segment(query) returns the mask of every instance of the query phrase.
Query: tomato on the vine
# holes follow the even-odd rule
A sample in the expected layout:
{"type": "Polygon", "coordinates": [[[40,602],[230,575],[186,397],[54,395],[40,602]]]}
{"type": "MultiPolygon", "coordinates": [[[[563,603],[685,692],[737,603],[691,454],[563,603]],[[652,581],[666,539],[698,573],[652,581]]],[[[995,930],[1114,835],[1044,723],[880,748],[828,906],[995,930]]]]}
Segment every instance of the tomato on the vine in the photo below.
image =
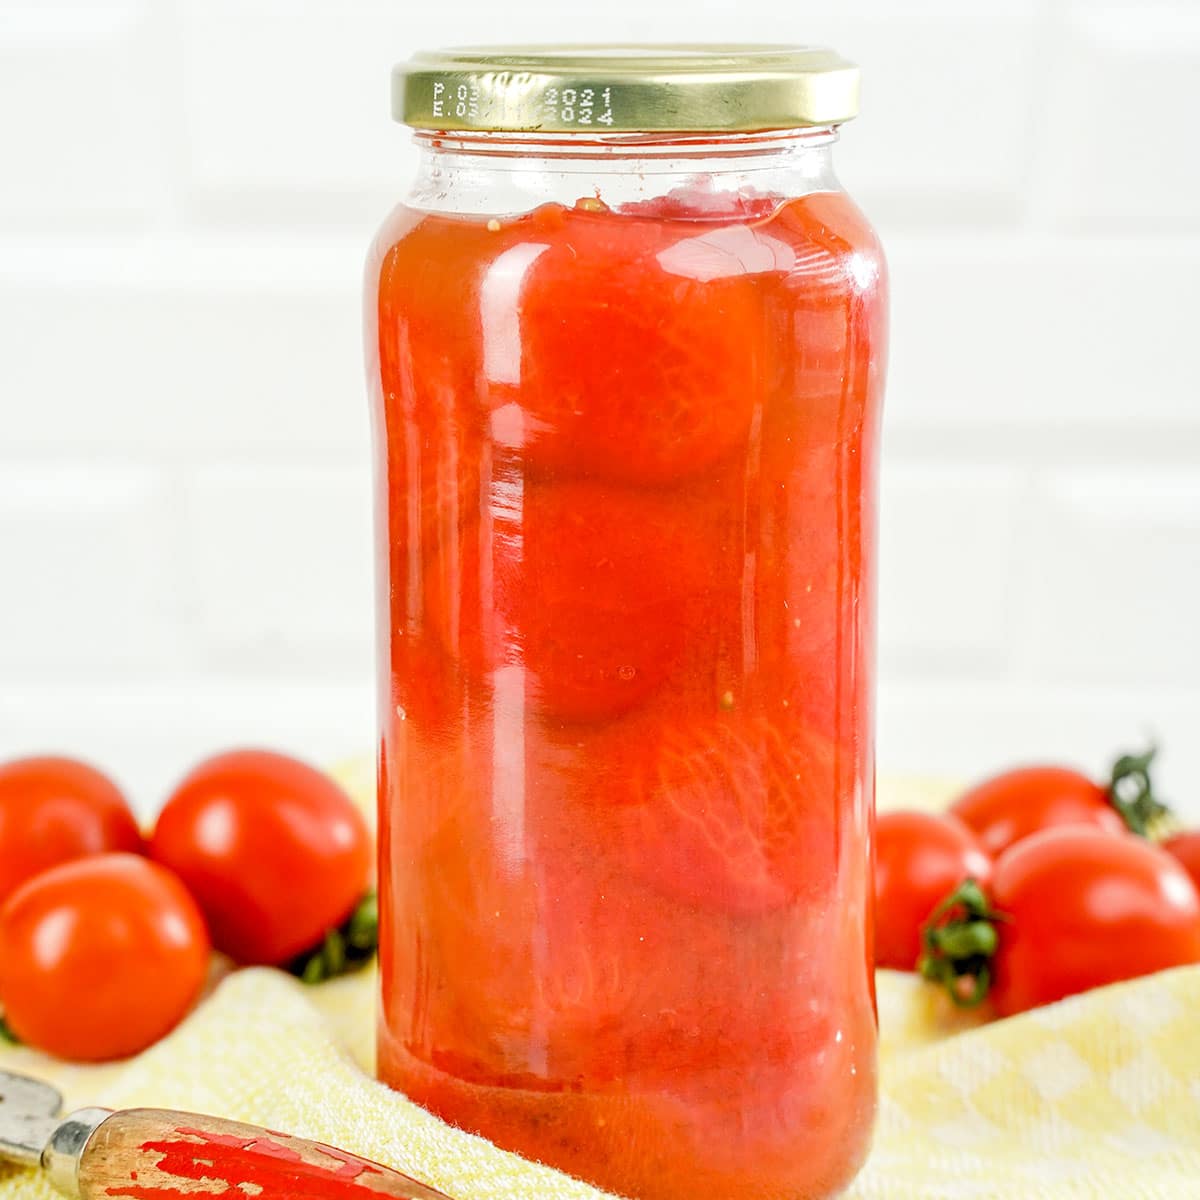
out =
{"type": "Polygon", "coordinates": [[[1097,829],[1067,827],[1045,830],[1022,841],[997,860],[989,892],[967,884],[948,899],[926,928],[922,974],[946,985],[959,1003],[974,1003],[988,996],[999,1016],[1010,1015],[1096,987],[1200,961],[1200,894],[1180,863],[1159,847],[1135,837],[1116,837],[1097,829]]]}
{"type": "Polygon", "coordinates": [[[969,878],[986,888],[992,876],[992,861],[974,834],[954,815],[907,811],[882,812],[876,823],[875,892],[875,965],[909,971],[914,970],[921,955],[921,928],[944,897],[969,878]]]}
{"type": "Polygon", "coordinates": [[[21,1040],[58,1057],[76,1061],[101,1061],[134,1055],[162,1037],[183,1018],[198,998],[207,976],[210,948],[202,914],[182,883],[166,869],[139,856],[121,853],[99,855],[63,864],[39,875],[16,891],[0,911],[0,1000],[9,1029],[21,1040]]]}
{"type": "Polygon", "coordinates": [[[206,916],[215,946],[241,964],[282,964],[318,946],[350,918],[368,890],[373,853],[366,820],[348,796],[329,776],[294,758],[267,751],[241,749],[202,761],[179,785],[163,807],[151,840],[151,856],[178,874],[198,900],[206,916]]]}
{"type": "Polygon", "coordinates": [[[1141,755],[1124,755],[1115,762],[1109,782],[1103,786],[1075,769],[1046,765],[1027,766],[1002,772],[966,790],[950,807],[950,811],[973,830],[989,853],[996,857],[1023,838],[1054,826],[1087,826],[1113,833],[1132,832],[1144,836],[1156,818],[1167,810],[1154,796],[1149,771],[1155,753],[1153,749],[1141,755]]]}
{"type": "Polygon", "coordinates": [[[124,795],[110,779],[90,765],[67,757],[43,756],[16,760],[0,765],[0,903],[27,880],[56,865],[82,857],[115,851],[140,852],[143,846],[141,834],[124,795]]]}

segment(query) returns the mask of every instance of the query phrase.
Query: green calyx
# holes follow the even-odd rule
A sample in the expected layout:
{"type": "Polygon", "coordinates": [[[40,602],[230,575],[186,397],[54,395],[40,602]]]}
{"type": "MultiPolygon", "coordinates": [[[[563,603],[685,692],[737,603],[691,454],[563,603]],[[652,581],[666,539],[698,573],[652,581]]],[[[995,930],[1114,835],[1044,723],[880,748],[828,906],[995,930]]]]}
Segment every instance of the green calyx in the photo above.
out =
{"type": "Polygon", "coordinates": [[[922,931],[923,952],[917,968],[922,977],[943,987],[958,1007],[975,1008],[986,998],[992,984],[992,962],[999,940],[996,925],[1008,918],[994,909],[975,879],[967,879],[937,906],[922,931]]]}
{"type": "Polygon", "coordinates": [[[327,932],[321,944],[314,949],[299,956],[286,966],[286,970],[307,984],[318,984],[358,970],[366,966],[375,956],[378,946],[378,900],[375,891],[368,891],[342,925],[327,932]]]}
{"type": "Polygon", "coordinates": [[[1133,833],[1143,837],[1152,837],[1156,825],[1162,822],[1169,814],[1169,808],[1156,797],[1153,791],[1150,769],[1158,748],[1151,746],[1141,755],[1126,754],[1118,758],[1113,765],[1108,792],[1110,802],[1133,833]]]}

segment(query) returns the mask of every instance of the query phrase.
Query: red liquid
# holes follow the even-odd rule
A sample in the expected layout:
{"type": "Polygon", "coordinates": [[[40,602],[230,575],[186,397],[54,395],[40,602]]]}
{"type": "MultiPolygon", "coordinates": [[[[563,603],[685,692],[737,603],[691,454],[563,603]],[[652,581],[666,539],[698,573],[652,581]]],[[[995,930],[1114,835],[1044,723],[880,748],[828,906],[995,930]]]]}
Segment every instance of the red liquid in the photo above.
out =
{"type": "Polygon", "coordinates": [[[867,224],[844,195],[824,192],[788,202],[747,200],[744,211],[698,221],[675,199],[621,213],[546,206],[510,221],[402,213],[382,235],[368,284],[370,317],[377,319],[382,671],[382,1078],[454,1123],[615,1191],[646,1199],[829,1196],[847,1183],[867,1151],[875,1104],[875,1036],[869,918],[876,453],[884,335],[882,254],[867,224]]]}

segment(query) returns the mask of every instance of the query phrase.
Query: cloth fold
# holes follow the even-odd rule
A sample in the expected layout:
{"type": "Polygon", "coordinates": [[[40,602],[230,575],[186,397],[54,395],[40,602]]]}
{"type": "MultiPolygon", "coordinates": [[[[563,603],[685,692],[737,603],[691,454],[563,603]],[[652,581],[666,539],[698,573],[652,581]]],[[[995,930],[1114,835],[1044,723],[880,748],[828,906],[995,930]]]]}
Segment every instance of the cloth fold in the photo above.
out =
{"type": "MultiPolygon", "coordinates": [[[[879,1124],[869,1165],[846,1195],[854,1200],[1183,1200],[1200,1194],[1200,969],[1195,966],[1104,989],[993,1025],[951,1010],[936,992],[909,975],[879,972],[883,1070],[879,1124]]],[[[209,1112],[315,1138],[394,1166],[465,1200],[600,1200],[603,1193],[545,1167],[532,1164],[445,1124],[371,1078],[375,972],[310,989],[277,972],[260,969],[233,973],[174,1034],[129,1063],[93,1068],[57,1064],[25,1048],[4,1049],[0,1066],[46,1078],[62,1089],[70,1104],[155,1105],[209,1112]]],[[[0,1175],[0,1200],[54,1195],[35,1173],[13,1168],[0,1175]]]]}

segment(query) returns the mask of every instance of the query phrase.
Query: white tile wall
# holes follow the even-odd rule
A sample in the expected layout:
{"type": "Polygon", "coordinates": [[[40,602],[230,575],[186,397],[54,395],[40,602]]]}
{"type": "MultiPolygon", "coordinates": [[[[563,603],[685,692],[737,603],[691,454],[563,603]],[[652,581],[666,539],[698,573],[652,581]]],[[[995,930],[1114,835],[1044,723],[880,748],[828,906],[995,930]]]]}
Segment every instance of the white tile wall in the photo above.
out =
{"type": "Polygon", "coordinates": [[[1200,677],[1200,641],[1196,601],[1200,596],[1200,470],[1142,468],[1062,471],[1049,476],[1040,490],[1038,507],[1043,516],[1034,547],[1041,569],[1037,587],[1026,591],[1025,629],[1028,649],[1040,677],[1055,682],[1117,683],[1129,686],[1164,685],[1200,677]]]}
{"type": "Polygon", "coordinates": [[[1073,4],[1077,32],[1057,64],[1046,128],[1047,142],[1063,148],[1048,165],[1043,209],[1060,229],[1081,228],[1118,232],[1136,222],[1194,232],[1200,207],[1200,173],[1196,169],[1194,149],[1200,105],[1196,84],[1200,47],[1200,6],[1193,3],[1093,3],[1073,4]]]}
{"type": "Polygon", "coordinates": [[[880,612],[880,648],[883,671],[903,676],[935,673],[967,680],[1003,669],[1012,634],[1019,514],[1024,478],[1020,471],[1007,466],[953,465],[935,457],[891,457],[884,467],[881,490],[881,585],[888,600],[880,612]]]}
{"type": "Polygon", "coordinates": [[[168,181],[155,145],[145,103],[151,80],[142,34],[143,6],[133,0],[79,4],[7,0],[0,12],[0,135],[3,182],[0,188],[0,221],[11,227],[33,226],[53,230],[72,225],[103,229],[150,219],[168,181]]]}
{"type": "Polygon", "coordinates": [[[7,0],[0,4],[0,559],[0,756],[51,746],[85,753],[111,765],[147,810],[191,757],[228,742],[278,743],[322,759],[369,750],[373,735],[368,440],[360,366],[359,277],[364,247],[412,161],[403,133],[387,119],[388,64],[419,46],[493,40],[767,39],[833,42],[865,66],[864,117],[846,130],[840,173],[875,219],[891,251],[895,304],[882,521],[881,768],[967,775],[1025,756],[1059,756],[1099,770],[1113,751],[1152,734],[1165,742],[1164,785],[1200,820],[1200,402],[1200,159],[1200,4],[1049,0],[814,3],[608,0],[604,6],[352,0],[7,0]]]}
{"type": "Polygon", "coordinates": [[[30,461],[7,466],[0,477],[0,557],[4,563],[0,596],[0,660],[4,665],[1,687],[25,679],[56,679],[66,693],[79,675],[156,675],[179,663],[184,640],[178,605],[178,561],[174,551],[168,485],[160,472],[133,466],[98,468],[84,461],[30,461]]]}
{"type": "MultiPolygon", "coordinates": [[[[250,455],[268,458],[307,453],[359,458],[366,447],[368,426],[362,391],[360,247],[345,246],[344,270],[315,278],[276,273],[281,255],[253,254],[236,264],[225,254],[228,277],[213,278],[215,264],[154,246],[152,269],[143,267],[138,245],[123,244],[101,264],[77,263],[73,248],[44,247],[46,279],[33,279],[23,256],[0,254],[0,324],[6,332],[2,391],[13,416],[5,423],[4,449],[47,453],[59,449],[107,454],[137,453],[182,463],[196,456],[250,455]]],[[[311,251],[299,242],[290,253],[302,259],[311,251]]]]}
{"type": "MultiPolygon", "coordinates": [[[[990,234],[896,235],[889,240],[893,283],[893,338],[890,415],[896,424],[1007,430],[1033,436],[1067,427],[1080,434],[1116,434],[1120,446],[1129,432],[1163,438],[1200,431],[1200,359],[1193,344],[1199,311],[1200,236],[1168,234],[1137,219],[1108,238],[1027,233],[1018,228],[990,234]]],[[[1197,109],[1200,116],[1200,55],[1197,59],[1197,109]]],[[[1036,452],[1027,439],[1024,454],[1036,452]]]]}
{"type": "Polygon", "coordinates": [[[190,611],[195,615],[198,644],[208,661],[303,677],[306,671],[332,670],[355,677],[371,673],[373,658],[372,530],[367,516],[372,510],[370,476],[359,468],[253,466],[201,468],[185,485],[185,579],[190,611]]]}
{"type": "Polygon", "coordinates": [[[184,56],[181,86],[189,144],[187,185],[198,206],[220,213],[255,206],[260,219],[288,221],[298,215],[317,214],[334,222],[348,214],[380,217],[393,183],[398,144],[386,117],[394,46],[405,42],[406,6],[394,3],[315,4],[299,10],[292,0],[183,0],[181,40],[184,56]]]}

